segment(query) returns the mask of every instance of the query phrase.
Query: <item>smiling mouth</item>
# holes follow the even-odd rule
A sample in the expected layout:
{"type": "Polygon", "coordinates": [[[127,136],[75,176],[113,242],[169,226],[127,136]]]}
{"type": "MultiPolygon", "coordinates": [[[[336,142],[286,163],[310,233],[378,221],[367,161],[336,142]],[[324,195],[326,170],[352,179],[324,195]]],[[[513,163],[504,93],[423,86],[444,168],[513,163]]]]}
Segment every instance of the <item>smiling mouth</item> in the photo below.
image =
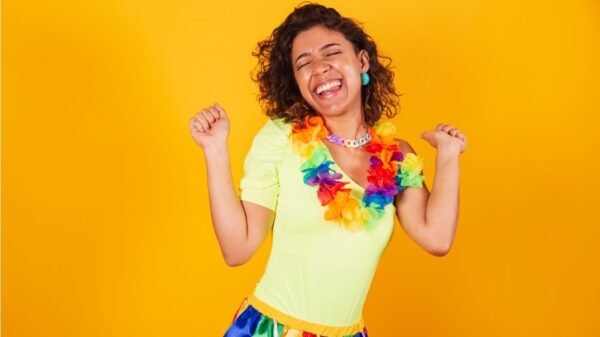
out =
{"type": "Polygon", "coordinates": [[[343,79],[338,79],[340,80],[336,80],[329,82],[332,83],[338,81],[340,83],[336,85],[327,84],[324,86],[319,86],[315,88],[314,93],[320,98],[328,98],[334,96],[338,92],[340,91],[343,84],[343,79]]]}

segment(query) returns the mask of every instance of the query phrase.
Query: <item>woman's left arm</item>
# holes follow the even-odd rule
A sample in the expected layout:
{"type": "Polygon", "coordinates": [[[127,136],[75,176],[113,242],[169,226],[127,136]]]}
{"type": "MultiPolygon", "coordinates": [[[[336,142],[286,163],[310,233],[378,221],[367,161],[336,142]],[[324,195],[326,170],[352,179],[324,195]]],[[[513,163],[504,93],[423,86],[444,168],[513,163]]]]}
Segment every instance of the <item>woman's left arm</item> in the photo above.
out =
{"type": "MultiPolygon", "coordinates": [[[[438,124],[435,130],[424,132],[420,136],[437,149],[436,158],[436,170],[432,190],[428,191],[427,187],[424,183],[423,188],[413,187],[408,187],[398,194],[395,201],[397,217],[405,232],[420,246],[435,256],[443,256],[448,253],[452,245],[458,221],[459,205],[459,164],[460,154],[466,149],[466,136],[449,124],[438,124]]],[[[401,147],[405,148],[404,153],[415,153],[408,142],[401,142],[401,147]]]]}

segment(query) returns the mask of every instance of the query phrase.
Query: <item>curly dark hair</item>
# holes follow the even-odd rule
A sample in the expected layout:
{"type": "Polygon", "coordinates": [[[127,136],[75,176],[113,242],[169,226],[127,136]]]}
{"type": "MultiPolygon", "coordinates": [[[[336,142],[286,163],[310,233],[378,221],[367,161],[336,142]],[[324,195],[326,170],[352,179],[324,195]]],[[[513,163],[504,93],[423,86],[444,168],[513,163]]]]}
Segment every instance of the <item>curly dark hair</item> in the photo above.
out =
{"type": "Polygon", "coordinates": [[[393,82],[394,74],[391,68],[391,58],[378,53],[376,45],[372,38],[364,32],[361,24],[350,18],[342,17],[335,9],[311,2],[303,2],[294,9],[280,26],[276,28],[268,38],[258,43],[252,55],[258,58],[258,63],[252,76],[252,80],[258,83],[260,92],[258,98],[262,108],[271,119],[283,118],[285,122],[294,122],[302,124],[305,116],[318,114],[307,103],[302,96],[295,80],[291,63],[292,42],[299,33],[321,24],[329,29],[342,33],[347,40],[351,42],[357,54],[362,48],[368,53],[370,66],[369,70],[370,80],[369,84],[362,87],[361,97],[364,113],[364,123],[369,127],[374,126],[384,113],[387,118],[395,117],[400,95],[395,90],[393,82]],[[385,65],[380,63],[380,59],[389,60],[385,65]]]}

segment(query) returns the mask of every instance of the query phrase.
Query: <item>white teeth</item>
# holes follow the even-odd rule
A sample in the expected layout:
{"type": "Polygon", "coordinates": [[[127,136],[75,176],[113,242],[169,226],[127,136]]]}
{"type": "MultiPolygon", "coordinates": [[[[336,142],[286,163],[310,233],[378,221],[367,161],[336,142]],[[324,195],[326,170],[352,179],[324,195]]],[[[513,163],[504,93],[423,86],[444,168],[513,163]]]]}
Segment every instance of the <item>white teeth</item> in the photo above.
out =
{"type": "Polygon", "coordinates": [[[335,80],[319,86],[318,86],[316,90],[317,94],[319,94],[324,91],[329,89],[332,87],[341,85],[341,81],[339,80],[335,80]]]}

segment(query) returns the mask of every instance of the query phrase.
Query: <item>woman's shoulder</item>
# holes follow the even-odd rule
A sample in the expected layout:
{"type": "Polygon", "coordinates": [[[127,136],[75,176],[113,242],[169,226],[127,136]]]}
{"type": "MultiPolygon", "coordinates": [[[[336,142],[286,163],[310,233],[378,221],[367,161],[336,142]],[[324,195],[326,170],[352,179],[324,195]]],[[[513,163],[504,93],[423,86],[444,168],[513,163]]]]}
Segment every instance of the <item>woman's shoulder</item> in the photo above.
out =
{"type": "Polygon", "coordinates": [[[285,122],[283,118],[274,118],[276,119],[269,118],[265,123],[265,127],[272,129],[276,132],[283,134],[287,136],[291,133],[292,127],[290,123],[285,122]]]}
{"type": "Polygon", "coordinates": [[[274,141],[281,143],[289,141],[289,137],[291,133],[292,128],[290,123],[286,123],[282,118],[278,118],[274,119],[270,118],[265,121],[263,125],[257,134],[257,137],[263,138],[267,138],[274,141]]]}
{"type": "Polygon", "coordinates": [[[401,152],[404,154],[411,153],[415,153],[415,151],[413,147],[411,146],[409,142],[403,139],[399,138],[394,138],[395,142],[398,144],[400,152],[401,152]]]}
{"type": "Polygon", "coordinates": [[[291,125],[285,122],[281,119],[274,119],[268,118],[262,125],[255,135],[253,142],[253,147],[262,149],[265,151],[272,151],[279,152],[286,149],[290,141],[291,125]]]}
{"type": "Polygon", "coordinates": [[[411,186],[421,186],[422,177],[414,176],[421,173],[424,165],[424,158],[420,155],[416,153],[414,149],[409,142],[403,139],[397,138],[393,138],[399,146],[399,151],[403,154],[401,162],[400,161],[399,166],[405,174],[409,174],[406,172],[412,172],[412,177],[406,180],[405,184],[411,183],[410,187],[411,186]]]}
{"type": "Polygon", "coordinates": [[[397,130],[395,125],[389,120],[384,119],[376,122],[374,128],[375,132],[383,136],[391,137],[398,146],[399,147],[399,151],[406,155],[406,154],[411,153],[416,154],[414,149],[407,140],[401,138],[395,137],[397,130]]]}

